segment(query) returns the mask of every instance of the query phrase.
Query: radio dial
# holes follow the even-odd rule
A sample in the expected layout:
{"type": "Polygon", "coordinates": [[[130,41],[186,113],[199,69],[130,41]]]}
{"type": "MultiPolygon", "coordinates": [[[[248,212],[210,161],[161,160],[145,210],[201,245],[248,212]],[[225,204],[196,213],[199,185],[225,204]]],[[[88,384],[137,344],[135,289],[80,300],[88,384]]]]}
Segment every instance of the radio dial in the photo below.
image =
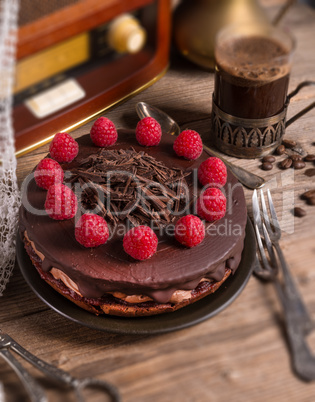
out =
{"type": "Polygon", "coordinates": [[[116,51],[120,53],[136,53],[142,49],[145,43],[146,39],[146,33],[145,29],[141,26],[138,20],[131,15],[125,14],[113,20],[110,25],[108,33],[108,42],[110,46],[116,51]]]}

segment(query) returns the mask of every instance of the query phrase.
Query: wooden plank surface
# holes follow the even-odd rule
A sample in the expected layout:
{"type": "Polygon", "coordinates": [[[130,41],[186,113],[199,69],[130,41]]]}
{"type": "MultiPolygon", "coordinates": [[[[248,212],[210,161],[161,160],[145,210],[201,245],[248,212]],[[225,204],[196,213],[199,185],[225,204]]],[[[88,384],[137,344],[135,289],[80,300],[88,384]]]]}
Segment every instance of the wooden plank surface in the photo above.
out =
{"type": "MultiPolygon", "coordinates": [[[[297,378],[292,371],[287,343],[283,330],[281,310],[272,285],[262,283],[254,277],[250,278],[248,285],[235,302],[218,315],[196,326],[176,332],[154,336],[140,336],[116,335],[89,329],[71,322],[49,308],[33,294],[16,267],[10,282],[1,300],[0,327],[37,356],[79,377],[91,376],[110,381],[117,386],[125,402],[167,401],[183,402],[198,401],[297,401],[310,402],[315,400],[315,383],[306,383],[297,378]]],[[[300,197],[301,193],[315,186],[315,176],[309,178],[305,172],[315,168],[313,164],[301,171],[282,171],[276,168],[268,172],[260,170],[260,160],[239,160],[229,157],[228,159],[269,179],[284,233],[281,245],[305,301],[313,318],[315,313],[315,206],[308,206],[300,197]],[[294,218],[290,212],[292,204],[304,207],[308,215],[303,218],[294,218]]],[[[118,127],[134,128],[138,120],[135,111],[136,102],[145,101],[163,109],[174,117],[183,127],[198,130],[208,144],[210,129],[211,95],[213,90],[213,74],[202,70],[173,54],[170,71],[155,85],[106,114],[118,127]]],[[[299,3],[289,11],[284,20],[296,37],[297,45],[290,85],[290,91],[302,80],[315,79],[315,12],[299,3]]],[[[286,138],[298,139],[310,153],[315,153],[315,109],[288,128],[286,138]]],[[[17,378],[4,362],[0,359],[0,380],[4,385],[7,402],[28,400],[17,378]]],[[[18,176],[20,184],[36,163],[47,153],[48,145],[18,159],[18,176]]],[[[307,88],[292,100],[289,110],[290,117],[315,99],[315,88],[307,88]]],[[[53,400],[73,400],[70,394],[56,389],[50,383],[49,394],[53,400]]],[[[76,137],[90,131],[91,123],[72,133],[76,137]]],[[[245,189],[249,212],[252,192],[245,189]]],[[[102,401],[100,397],[90,395],[88,401],[102,401]]],[[[310,334],[310,345],[315,348],[315,336],[310,334]]]]}

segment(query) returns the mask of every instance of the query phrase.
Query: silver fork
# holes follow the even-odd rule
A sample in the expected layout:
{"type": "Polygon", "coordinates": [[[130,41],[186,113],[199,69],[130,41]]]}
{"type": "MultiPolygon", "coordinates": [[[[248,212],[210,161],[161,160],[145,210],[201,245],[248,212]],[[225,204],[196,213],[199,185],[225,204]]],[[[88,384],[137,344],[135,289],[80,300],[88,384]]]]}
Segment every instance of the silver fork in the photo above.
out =
{"type": "Polygon", "coordinates": [[[273,281],[284,312],[287,336],[292,354],[292,363],[296,373],[303,379],[307,381],[315,380],[315,358],[311,353],[306,342],[305,337],[313,328],[313,323],[294,281],[279,244],[279,240],[281,237],[281,230],[269,189],[267,193],[270,215],[269,215],[262,189],[261,191],[261,204],[262,208],[260,208],[256,189],[252,197],[253,213],[253,217],[259,255],[256,260],[255,274],[262,279],[273,281]],[[278,276],[279,265],[281,268],[283,283],[281,283],[278,276]]]}
{"type": "MultiPolygon", "coordinates": [[[[296,305],[298,315],[303,323],[304,323],[305,331],[308,332],[312,329],[313,325],[312,321],[306,307],[298,290],[279,244],[279,241],[281,237],[281,229],[271,196],[270,190],[268,188],[267,194],[271,218],[269,215],[266,204],[263,190],[260,190],[262,211],[261,215],[256,189],[252,196],[254,221],[257,225],[261,236],[267,239],[269,238],[275,249],[282,269],[282,273],[285,286],[284,286],[283,290],[287,298],[296,305]]],[[[265,279],[272,279],[278,274],[278,266],[275,260],[276,257],[273,252],[273,249],[269,247],[269,254],[270,252],[274,263],[271,267],[267,268],[267,275],[264,271],[265,279]],[[268,274],[272,276],[268,278],[268,274]]]]}

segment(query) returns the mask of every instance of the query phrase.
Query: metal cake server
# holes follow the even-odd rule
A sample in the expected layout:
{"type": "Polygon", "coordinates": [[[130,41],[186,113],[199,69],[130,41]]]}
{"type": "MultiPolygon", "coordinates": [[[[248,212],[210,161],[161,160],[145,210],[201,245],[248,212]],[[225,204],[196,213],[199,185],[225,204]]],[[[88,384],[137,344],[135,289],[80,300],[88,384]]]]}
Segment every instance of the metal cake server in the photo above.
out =
{"type": "Polygon", "coordinates": [[[4,333],[0,329],[0,354],[10,365],[18,375],[30,397],[32,402],[47,402],[47,398],[43,389],[13,355],[12,350],[35,367],[45,375],[54,381],[72,388],[76,396],[78,402],[84,402],[84,398],[82,392],[84,388],[91,387],[105,391],[107,395],[109,395],[114,402],[120,402],[120,396],[116,387],[104,381],[91,378],[78,379],[73,377],[68,373],[38,358],[21,346],[8,335],[4,333]]]}
{"type": "MultiPolygon", "coordinates": [[[[147,117],[152,117],[158,121],[161,126],[163,132],[166,132],[176,136],[180,134],[180,129],[177,123],[167,114],[161,110],[144,102],[140,102],[136,104],[136,111],[140,119],[147,117]]],[[[261,188],[265,183],[265,179],[246,170],[240,167],[235,165],[224,158],[217,152],[211,148],[204,145],[204,149],[209,152],[213,155],[221,159],[225,164],[232,172],[242,184],[250,189],[254,189],[261,188]]]]}

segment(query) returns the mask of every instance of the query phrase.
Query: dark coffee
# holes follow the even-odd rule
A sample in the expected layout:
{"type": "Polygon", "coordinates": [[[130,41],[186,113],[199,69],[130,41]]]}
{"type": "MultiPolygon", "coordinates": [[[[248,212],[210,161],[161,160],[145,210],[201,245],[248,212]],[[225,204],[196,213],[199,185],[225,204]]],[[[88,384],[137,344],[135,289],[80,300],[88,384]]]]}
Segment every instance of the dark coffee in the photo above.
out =
{"type": "Polygon", "coordinates": [[[231,39],[219,45],[216,49],[216,60],[215,81],[214,100],[218,107],[225,112],[231,115],[244,118],[257,119],[270,117],[282,111],[284,106],[287,94],[289,79],[289,70],[288,51],[282,44],[273,39],[256,36],[240,37],[231,39]]]}

